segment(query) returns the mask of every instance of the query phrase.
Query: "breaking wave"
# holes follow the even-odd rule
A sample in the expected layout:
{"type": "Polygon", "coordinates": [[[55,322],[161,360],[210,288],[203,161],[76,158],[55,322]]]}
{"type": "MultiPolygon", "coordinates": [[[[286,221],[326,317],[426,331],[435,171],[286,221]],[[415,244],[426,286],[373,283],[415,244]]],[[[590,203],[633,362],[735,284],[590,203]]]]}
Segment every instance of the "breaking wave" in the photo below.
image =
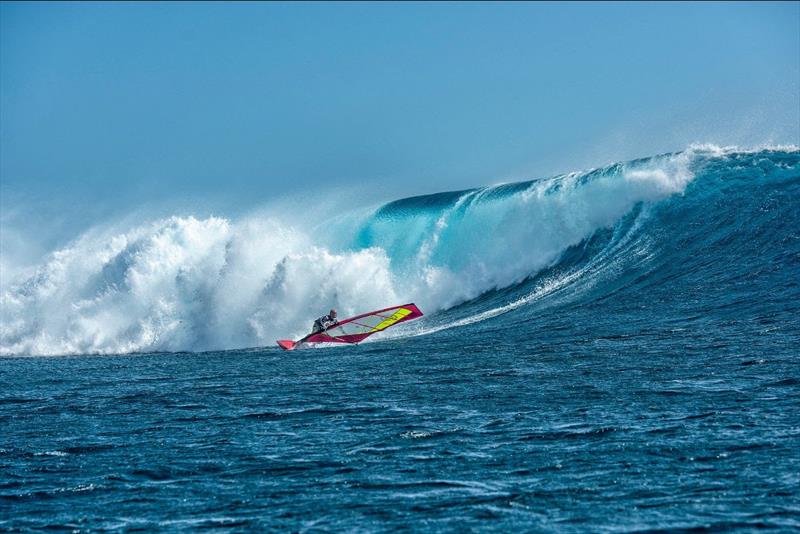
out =
{"type": "MultiPolygon", "coordinates": [[[[406,328],[402,335],[426,333],[481,322],[536,303],[549,306],[608,295],[632,280],[660,280],[701,256],[708,262],[732,261],[729,254],[745,240],[762,242],[798,276],[798,182],[800,174],[800,150],[790,147],[744,150],[700,146],[679,152],[539,180],[403,199],[361,213],[345,213],[331,224],[307,230],[267,216],[240,219],[177,217],[148,222],[119,233],[96,228],[49,255],[32,275],[2,282],[0,354],[118,353],[220,349],[272,345],[276,338],[304,335],[312,319],[334,305],[344,316],[397,303],[414,301],[429,315],[417,325],[406,328]],[[768,198],[780,198],[780,205],[769,206],[768,198]]],[[[748,266],[723,268],[729,273],[747,272],[748,266]]],[[[790,286],[786,299],[797,294],[790,286]]]]}

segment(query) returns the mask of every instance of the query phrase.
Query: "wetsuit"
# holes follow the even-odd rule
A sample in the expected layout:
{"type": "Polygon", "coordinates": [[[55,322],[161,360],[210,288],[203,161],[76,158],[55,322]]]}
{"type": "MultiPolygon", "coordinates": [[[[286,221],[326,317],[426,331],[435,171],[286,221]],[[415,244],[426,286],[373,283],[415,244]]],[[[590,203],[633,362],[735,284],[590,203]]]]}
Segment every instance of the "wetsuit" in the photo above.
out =
{"type": "Polygon", "coordinates": [[[312,328],[312,335],[321,332],[338,323],[339,322],[328,314],[321,317],[316,320],[315,321],[312,328]]]}

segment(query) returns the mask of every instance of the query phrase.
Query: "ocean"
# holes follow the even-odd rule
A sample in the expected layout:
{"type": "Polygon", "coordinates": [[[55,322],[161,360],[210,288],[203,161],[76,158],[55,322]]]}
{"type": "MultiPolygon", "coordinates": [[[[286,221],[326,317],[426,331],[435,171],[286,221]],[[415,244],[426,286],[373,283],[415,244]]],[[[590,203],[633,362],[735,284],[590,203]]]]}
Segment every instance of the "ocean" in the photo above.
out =
{"type": "Polygon", "coordinates": [[[743,149],[696,146],[676,152],[543,179],[409,198],[342,211],[319,227],[304,226],[279,215],[242,218],[177,216],[133,225],[95,228],[48,255],[40,265],[2,281],[0,357],[0,530],[249,531],[499,531],[608,532],[800,530],[800,150],[794,147],[743,149]],[[404,302],[415,302],[427,314],[354,346],[282,352],[273,342],[306,334],[314,318],[337,306],[341,317],[404,302]]]}

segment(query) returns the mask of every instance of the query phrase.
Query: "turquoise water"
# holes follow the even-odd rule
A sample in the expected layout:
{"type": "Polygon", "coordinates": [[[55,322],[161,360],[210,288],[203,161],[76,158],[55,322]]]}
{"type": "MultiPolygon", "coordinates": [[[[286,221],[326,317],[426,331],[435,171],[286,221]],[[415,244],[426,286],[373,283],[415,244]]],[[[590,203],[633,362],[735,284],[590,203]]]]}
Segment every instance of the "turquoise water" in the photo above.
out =
{"type": "Polygon", "coordinates": [[[286,250],[253,284],[259,288],[253,301],[222,300],[235,292],[229,278],[248,264],[237,251],[245,233],[222,223],[167,221],[101,245],[82,239],[52,257],[36,273],[4,289],[0,405],[0,530],[193,530],[386,531],[407,528],[430,531],[611,531],[800,529],[800,371],[800,152],[773,148],[759,151],[693,150],[545,180],[397,201],[339,223],[354,230],[316,256],[286,250]],[[397,333],[360,346],[287,352],[270,345],[277,332],[302,332],[322,302],[371,304],[350,272],[363,273],[366,259],[385,262],[369,275],[378,297],[416,301],[428,314],[397,333]],[[332,279],[333,293],[304,293],[296,280],[317,276],[318,268],[332,279]],[[280,296],[295,312],[280,325],[270,320],[270,301],[280,296]],[[213,327],[225,301],[233,327],[221,336],[213,327]],[[152,280],[157,281],[161,300],[148,297],[152,280]],[[394,276],[393,285],[381,285],[382,268],[394,276]],[[176,268],[152,258],[181,258],[176,268]],[[155,254],[169,237],[171,255],[155,254]],[[225,253],[217,259],[214,230],[225,253]],[[202,239],[186,230],[198,223],[202,239]]]}

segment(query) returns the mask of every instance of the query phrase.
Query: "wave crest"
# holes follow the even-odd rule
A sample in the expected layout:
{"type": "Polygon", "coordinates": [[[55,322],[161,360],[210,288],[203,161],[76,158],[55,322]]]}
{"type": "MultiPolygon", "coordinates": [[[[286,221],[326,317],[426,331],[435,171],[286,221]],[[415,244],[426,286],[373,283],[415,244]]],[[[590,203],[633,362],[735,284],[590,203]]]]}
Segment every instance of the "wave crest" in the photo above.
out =
{"type": "MultiPolygon", "coordinates": [[[[351,223],[305,232],[275,219],[255,218],[233,221],[222,218],[170,217],[111,235],[98,228],[54,253],[32,275],[2,288],[2,325],[0,329],[0,354],[116,353],[218,349],[272,344],[277,337],[303,335],[314,318],[334,305],[345,315],[404,301],[416,301],[427,313],[447,309],[493,290],[510,287],[557,263],[566,250],[587,240],[600,229],[612,228],[638,205],[656,203],[683,193],[706,162],[738,154],[726,150],[695,147],[685,151],[542,180],[400,200],[379,207],[354,230],[351,223]],[[343,246],[340,234],[350,233],[343,246]]],[[[528,301],[510,296],[495,309],[511,309],[528,301]]],[[[481,311],[487,317],[495,316],[494,308],[481,311]]]]}

